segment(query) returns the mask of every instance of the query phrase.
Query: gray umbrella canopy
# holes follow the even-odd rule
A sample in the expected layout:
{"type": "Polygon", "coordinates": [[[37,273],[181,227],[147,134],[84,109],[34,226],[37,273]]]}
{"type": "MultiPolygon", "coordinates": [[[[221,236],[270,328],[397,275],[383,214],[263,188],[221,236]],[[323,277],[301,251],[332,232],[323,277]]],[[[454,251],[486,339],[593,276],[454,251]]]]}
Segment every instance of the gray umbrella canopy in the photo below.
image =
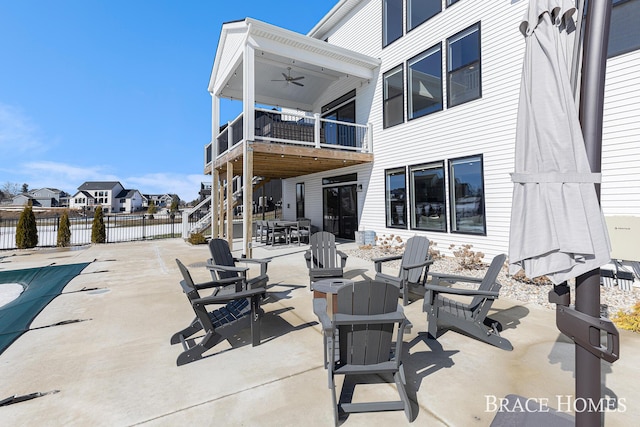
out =
{"type": "Polygon", "coordinates": [[[594,184],[600,182],[600,174],[591,173],[569,77],[571,49],[566,48],[567,30],[573,27],[572,17],[576,11],[574,2],[569,0],[530,0],[529,8],[520,28],[525,37],[526,47],[523,68],[516,135],[514,183],[509,250],[510,273],[515,275],[522,267],[528,277],[547,276],[557,284],[597,268],[610,261],[610,246],[603,215],[600,208],[594,184]]]}

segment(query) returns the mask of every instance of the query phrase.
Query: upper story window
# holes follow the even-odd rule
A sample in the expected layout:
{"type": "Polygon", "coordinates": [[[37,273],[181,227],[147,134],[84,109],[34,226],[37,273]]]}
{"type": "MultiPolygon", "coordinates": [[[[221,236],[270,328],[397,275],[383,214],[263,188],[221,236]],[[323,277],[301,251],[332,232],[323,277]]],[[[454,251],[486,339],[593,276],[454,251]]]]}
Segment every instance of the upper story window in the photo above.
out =
{"type": "Polygon", "coordinates": [[[452,5],[453,4],[458,2],[460,0],[447,0],[447,7],[452,5]]]}
{"type": "Polygon", "coordinates": [[[403,66],[400,65],[383,74],[383,127],[385,128],[399,124],[404,121],[404,90],[403,92],[404,83],[403,66]]]}
{"type": "Polygon", "coordinates": [[[440,45],[439,44],[409,60],[408,65],[408,115],[409,119],[420,117],[433,112],[442,110],[443,106],[442,97],[442,62],[440,45]]]}
{"type": "Polygon", "coordinates": [[[448,73],[447,82],[448,106],[455,106],[481,97],[480,48],[480,28],[479,24],[475,24],[447,40],[448,65],[447,68],[448,73]]]}
{"type": "Polygon", "coordinates": [[[382,12],[383,20],[383,47],[386,46],[399,38],[403,36],[403,0],[383,0],[383,14],[382,12]]]}
{"type": "Polygon", "coordinates": [[[611,15],[611,19],[608,49],[608,57],[611,57],[629,52],[635,50],[640,49],[640,26],[637,25],[640,19],[640,0],[614,0],[611,15]]]}
{"type": "Polygon", "coordinates": [[[442,5],[441,0],[407,0],[407,31],[413,29],[437,14],[441,11],[442,5]]]}

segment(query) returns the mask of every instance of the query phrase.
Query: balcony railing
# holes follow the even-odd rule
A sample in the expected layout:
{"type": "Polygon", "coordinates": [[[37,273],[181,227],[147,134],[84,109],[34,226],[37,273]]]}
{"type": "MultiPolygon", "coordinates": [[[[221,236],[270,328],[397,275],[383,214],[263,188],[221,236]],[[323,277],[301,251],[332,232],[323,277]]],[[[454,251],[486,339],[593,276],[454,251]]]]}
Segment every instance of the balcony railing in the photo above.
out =
{"type": "MultiPolygon", "coordinates": [[[[255,108],[255,140],[260,141],[322,148],[364,152],[372,152],[371,126],[321,118],[319,114],[310,115],[304,114],[290,113],[260,108],[255,108]]],[[[243,117],[241,113],[236,119],[229,123],[216,139],[218,157],[233,148],[243,140],[243,117]]],[[[213,142],[205,146],[205,166],[212,161],[213,142]]]]}

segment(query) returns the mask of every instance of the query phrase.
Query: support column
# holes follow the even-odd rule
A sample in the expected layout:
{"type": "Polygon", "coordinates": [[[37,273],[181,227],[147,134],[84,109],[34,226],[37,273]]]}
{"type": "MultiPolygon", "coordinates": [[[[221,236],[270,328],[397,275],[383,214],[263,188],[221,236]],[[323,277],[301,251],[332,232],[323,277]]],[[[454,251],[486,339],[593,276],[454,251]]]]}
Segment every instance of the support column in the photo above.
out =
{"type": "Polygon", "coordinates": [[[211,199],[211,203],[210,208],[212,214],[211,221],[212,226],[211,235],[212,238],[217,238],[219,235],[219,220],[220,218],[218,208],[220,199],[218,193],[218,188],[220,180],[218,170],[212,167],[211,199]]]}
{"type": "Polygon", "coordinates": [[[212,127],[211,131],[212,137],[212,149],[211,178],[211,202],[210,206],[211,218],[211,237],[214,238],[218,236],[219,232],[219,217],[217,209],[220,200],[218,199],[217,186],[219,182],[219,176],[218,172],[215,168],[215,162],[218,155],[218,138],[220,129],[219,122],[220,98],[212,93],[212,114],[211,119],[212,127]]]}
{"type": "Polygon", "coordinates": [[[252,219],[253,215],[252,209],[253,191],[253,144],[255,137],[255,129],[254,127],[255,117],[255,49],[251,42],[248,40],[243,53],[243,135],[244,139],[243,144],[243,238],[242,255],[245,257],[252,257],[252,231],[253,223],[252,219]]]}
{"type": "Polygon", "coordinates": [[[218,195],[220,203],[218,204],[217,208],[219,212],[219,222],[217,238],[224,238],[224,219],[225,215],[224,206],[224,199],[225,201],[224,190],[225,186],[221,179],[220,180],[217,187],[218,195]]]}
{"type": "Polygon", "coordinates": [[[233,202],[233,177],[234,173],[233,166],[233,162],[227,162],[227,182],[226,211],[227,221],[226,232],[229,249],[233,251],[233,202]]]}

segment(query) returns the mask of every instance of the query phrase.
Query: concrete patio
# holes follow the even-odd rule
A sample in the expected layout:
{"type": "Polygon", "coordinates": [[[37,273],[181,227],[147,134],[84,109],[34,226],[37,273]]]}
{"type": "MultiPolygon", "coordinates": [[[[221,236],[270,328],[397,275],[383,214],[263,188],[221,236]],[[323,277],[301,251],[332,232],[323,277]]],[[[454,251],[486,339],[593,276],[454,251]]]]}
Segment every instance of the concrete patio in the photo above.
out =
{"type": "MultiPolygon", "coordinates": [[[[183,425],[281,426],[286,425],[326,426],[334,424],[331,396],[323,363],[321,329],[312,310],[312,296],[303,257],[305,246],[255,247],[253,256],[274,258],[269,267],[271,298],[263,305],[262,344],[252,348],[247,330],[245,344],[233,348],[225,342],[212,349],[204,359],[177,368],[176,361],[182,347],[169,345],[169,337],[192,321],[193,313],[179,285],[180,277],[175,261],[177,257],[188,266],[197,282],[211,279],[204,265],[209,253],[206,245],[192,246],[179,239],[86,246],[81,248],[0,252],[0,271],[83,262],[92,262],[33,320],[32,329],[71,319],[86,320],[82,322],[27,331],[0,356],[0,398],[39,392],[58,392],[0,408],[0,425],[174,426],[183,425]]],[[[574,345],[555,328],[555,311],[503,299],[494,303],[492,315],[504,323],[503,335],[515,346],[509,353],[451,331],[434,341],[425,339],[426,321],[421,302],[412,303],[404,309],[414,328],[405,337],[407,383],[417,416],[413,426],[488,426],[495,415],[495,400],[513,392],[569,413],[574,408],[574,345]]],[[[640,335],[620,330],[621,359],[612,365],[603,361],[602,378],[606,395],[617,399],[618,406],[605,413],[605,426],[640,425],[640,389],[635,382],[640,376],[640,335]]],[[[403,412],[352,414],[343,425],[349,426],[408,425],[403,412]]],[[[373,262],[349,256],[346,275],[350,278],[373,277],[373,262]]],[[[363,395],[381,394],[396,399],[394,385],[362,387],[363,395]]],[[[340,249],[355,248],[355,243],[345,243],[340,249]]]]}

